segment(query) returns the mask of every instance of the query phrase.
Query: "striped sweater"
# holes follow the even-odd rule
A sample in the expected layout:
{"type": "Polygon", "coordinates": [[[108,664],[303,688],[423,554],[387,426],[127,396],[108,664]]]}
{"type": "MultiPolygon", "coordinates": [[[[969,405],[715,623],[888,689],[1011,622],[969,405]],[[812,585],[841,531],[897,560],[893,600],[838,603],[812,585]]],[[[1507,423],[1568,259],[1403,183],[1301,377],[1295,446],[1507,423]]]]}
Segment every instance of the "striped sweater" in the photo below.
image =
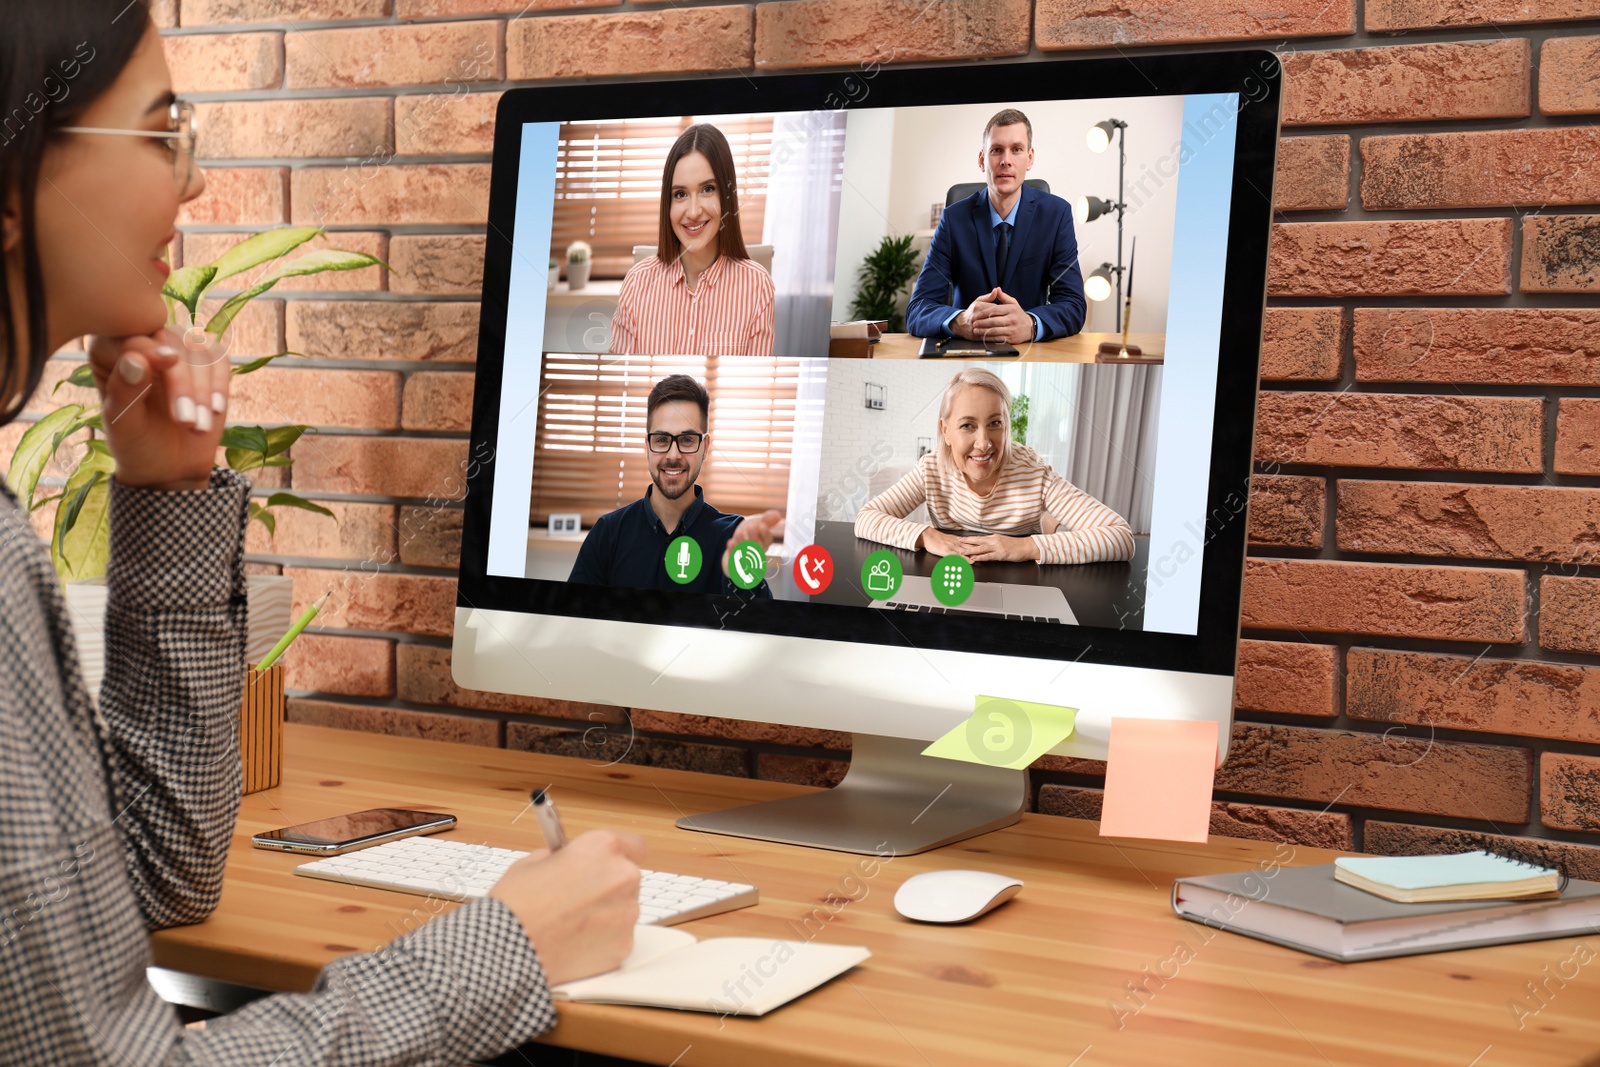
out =
{"type": "Polygon", "coordinates": [[[937,453],[928,453],[899,481],[863,506],[855,522],[856,536],[910,550],[930,524],[907,521],[904,517],[926,502],[933,528],[1032,537],[1038,547],[1040,564],[1074,564],[1131,559],[1136,548],[1130,526],[1121,516],[1059,475],[1030,448],[1012,443],[990,493],[981,497],[971,489],[962,473],[941,463],[937,453]],[[1059,525],[1057,532],[1043,534],[1041,520],[1047,511],[1059,525]]]}
{"type": "Polygon", "coordinates": [[[655,255],[631,267],[623,281],[612,325],[611,352],[615,354],[672,355],[735,355],[772,356],[774,344],[774,283],[765,269],[751,260],[720,256],[700,275],[693,290],[687,287],[681,259],[667,265],[655,255]]]}

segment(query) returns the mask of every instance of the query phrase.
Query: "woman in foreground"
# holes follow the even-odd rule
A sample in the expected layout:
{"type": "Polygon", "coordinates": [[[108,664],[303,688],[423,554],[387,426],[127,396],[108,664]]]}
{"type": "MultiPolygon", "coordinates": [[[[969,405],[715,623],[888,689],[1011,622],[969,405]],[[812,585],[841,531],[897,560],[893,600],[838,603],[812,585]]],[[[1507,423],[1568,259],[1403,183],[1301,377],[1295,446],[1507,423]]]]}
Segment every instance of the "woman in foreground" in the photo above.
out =
{"type": "Polygon", "coordinates": [[[106,676],[97,700],[85,689],[61,592],[48,554],[10,490],[0,492],[0,916],[0,1061],[33,1065],[264,1064],[459,1064],[519,1045],[555,1025],[549,986],[613,968],[631,947],[643,843],[628,834],[588,833],[552,857],[539,852],[512,867],[486,898],[466,903],[373,953],[344,957],[324,969],[312,993],[269,997],[187,1031],[145,980],[151,930],[204,920],[217,905],[241,792],[238,726],[246,611],[243,546],[250,482],[213,464],[229,400],[229,362],[216,346],[164,329],[163,261],[180,204],[202,192],[187,109],[175,104],[161,42],[141,0],[0,1],[0,115],[7,116],[0,166],[0,425],[14,420],[37,387],[48,355],[78,336],[94,335],[90,356],[113,457],[106,676]]]}

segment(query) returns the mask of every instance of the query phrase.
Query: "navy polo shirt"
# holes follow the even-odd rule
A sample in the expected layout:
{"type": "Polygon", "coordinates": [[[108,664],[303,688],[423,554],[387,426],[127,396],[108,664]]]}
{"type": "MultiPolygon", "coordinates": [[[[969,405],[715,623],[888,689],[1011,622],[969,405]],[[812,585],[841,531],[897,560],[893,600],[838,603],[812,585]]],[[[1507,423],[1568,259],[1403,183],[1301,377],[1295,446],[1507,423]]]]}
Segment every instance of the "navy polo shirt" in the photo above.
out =
{"type": "Polygon", "coordinates": [[[651,484],[643,498],[600,517],[585,537],[568,581],[619,587],[743,595],[771,598],[771,592],[765,580],[752,591],[741,591],[721,572],[721,558],[728,541],[744,517],[721,513],[704,500],[702,486],[694,485],[695,500],[687,507],[675,530],[669,533],[649,502],[654,488],[651,484]],[[668,545],[679,536],[691,536],[700,547],[703,562],[700,572],[693,581],[680,585],[669,578],[664,561],[668,545]]]}

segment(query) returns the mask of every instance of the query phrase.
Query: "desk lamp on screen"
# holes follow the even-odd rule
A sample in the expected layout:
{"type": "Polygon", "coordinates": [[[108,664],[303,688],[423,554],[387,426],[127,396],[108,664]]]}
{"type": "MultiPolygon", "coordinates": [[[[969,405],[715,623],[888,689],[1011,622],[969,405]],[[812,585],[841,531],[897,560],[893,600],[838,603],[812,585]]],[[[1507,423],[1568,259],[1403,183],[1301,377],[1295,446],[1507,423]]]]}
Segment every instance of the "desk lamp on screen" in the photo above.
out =
{"type": "Polygon", "coordinates": [[[973,718],[982,698],[1075,710],[1055,755],[1106,760],[1113,717],[1216,722],[1221,763],[1229,734],[1279,105],[1280,67],[1267,51],[1134,58],[601,84],[510,90],[499,103],[453,663],[456,682],[470,688],[816,728],[853,734],[851,769],[835,789],[681,820],[686,828],[864,853],[914,853],[1014,823],[1025,805],[1027,781],[973,726],[973,759],[938,758],[922,750],[973,718]],[[1125,211],[1140,233],[1140,303],[1116,334],[1089,330],[1081,265],[1115,259],[1114,232],[1074,228],[1072,202],[1127,170],[1125,211]],[[867,359],[830,357],[830,325],[875,302],[904,315],[906,334],[882,334],[867,359]],[[1081,131],[1108,113],[1140,128],[1125,161],[1088,152],[1081,131]],[[575,239],[591,245],[591,280],[579,293],[548,277],[546,263],[575,239]],[[916,358],[924,338],[972,339],[961,358],[916,358]],[[927,230],[927,206],[956,184],[981,182],[927,230]],[[1096,363],[1097,347],[1133,340],[1144,359],[1096,363]],[[551,514],[581,515],[582,536],[547,534],[551,514]]]}

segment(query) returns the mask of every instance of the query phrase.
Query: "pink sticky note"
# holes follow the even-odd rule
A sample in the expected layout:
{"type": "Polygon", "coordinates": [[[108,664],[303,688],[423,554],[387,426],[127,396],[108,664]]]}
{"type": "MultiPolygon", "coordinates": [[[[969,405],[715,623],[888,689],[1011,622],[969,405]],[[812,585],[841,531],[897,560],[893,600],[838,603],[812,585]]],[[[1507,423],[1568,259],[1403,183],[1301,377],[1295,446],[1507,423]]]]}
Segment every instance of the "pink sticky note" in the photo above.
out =
{"type": "Polygon", "coordinates": [[[1187,721],[1113,717],[1111,723],[1109,753],[1100,830],[1102,836],[1144,838],[1205,843],[1208,833],[1210,807],[1218,745],[1218,724],[1213,720],[1187,721]]]}

